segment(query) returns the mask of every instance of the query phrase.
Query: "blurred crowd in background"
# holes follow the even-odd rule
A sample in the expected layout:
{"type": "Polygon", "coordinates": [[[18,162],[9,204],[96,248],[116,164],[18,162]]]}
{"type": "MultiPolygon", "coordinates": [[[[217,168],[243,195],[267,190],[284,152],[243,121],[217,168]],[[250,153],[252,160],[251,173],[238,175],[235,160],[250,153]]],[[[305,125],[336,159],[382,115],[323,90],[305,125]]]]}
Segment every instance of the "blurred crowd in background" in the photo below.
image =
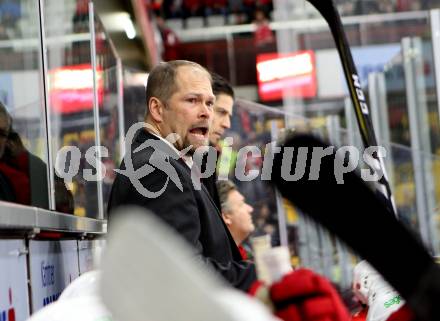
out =
{"type": "MultiPolygon", "coordinates": [[[[166,19],[180,18],[185,19],[196,16],[206,17],[213,15],[223,15],[225,18],[225,24],[233,24],[250,23],[254,21],[257,10],[262,10],[267,19],[271,19],[274,7],[273,1],[269,0],[205,0],[201,1],[195,0],[148,0],[150,8],[158,14],[160,11],[161,16],[166,19]],[[233,19],[228,16],[234,15],[233,19]]],[[[406,11],[427,10],[439,5],[440,1],[436,0],[422,0],[418,1],[408,0],[334,0],[341,15],[361,15],[381,13],[389,13],[406,11]]]]}

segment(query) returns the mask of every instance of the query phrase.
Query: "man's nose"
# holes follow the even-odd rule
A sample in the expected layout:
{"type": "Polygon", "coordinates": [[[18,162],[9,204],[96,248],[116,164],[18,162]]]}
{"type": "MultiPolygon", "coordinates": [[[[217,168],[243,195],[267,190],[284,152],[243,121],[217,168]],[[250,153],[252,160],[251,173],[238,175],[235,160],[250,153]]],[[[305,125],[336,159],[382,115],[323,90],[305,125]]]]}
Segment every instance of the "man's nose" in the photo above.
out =
{"type": "Polygon", "coordinates": [[[212,118],[213,112],[212,108],[206,103],[203,103],[201,109],[200,113],[200,117],[210,119],[208,118],[212,118]]]}
{"type": "Polygon", "coordinates": [[[226,129],[229,129],[231,126],[231,124],[229,116],[226,116],[223,121],[222,123],[222,127],[226,129]]]}

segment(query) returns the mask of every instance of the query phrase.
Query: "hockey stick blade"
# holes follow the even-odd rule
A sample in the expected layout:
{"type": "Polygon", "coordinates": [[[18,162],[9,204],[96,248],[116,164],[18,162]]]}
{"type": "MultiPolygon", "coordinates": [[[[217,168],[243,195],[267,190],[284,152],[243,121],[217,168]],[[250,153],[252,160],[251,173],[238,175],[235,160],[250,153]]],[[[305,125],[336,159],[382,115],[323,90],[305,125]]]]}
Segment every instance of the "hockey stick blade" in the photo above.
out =
{"type": "MultiPolygon", "coordinates": [[[[350,95],[353,104],[363,143],[366,148],[370,146],[377,146],[377,141],[369,110],[364,93],[361,86],[359,77],[342,23],[340,16],[332,0],[306,0],[316,8],[327,22],[333,36],[339,54],[350,95]]],[[[390,184],[389,184],[384,165],[380,158],[374,157],[377,163],[376,167],[381,169],[384,174],[379,182],[379,191],[385,195],[391,213],[397,216],[397,213],[393,198],[390,184]]]]}
{"type": "Polygon", "coordinates": [[[312,151],[314,147],[325,149],[330,146],[311,135],[297,135],[289,138],[285,141],[280,153],[275,154],[272,175],[272,180],[282,195],[302,211],[327,228],[368,261],[405,298],[421,320],[440,320],[440,286],[440,273],[431,256],[422,244],[392,215],[382,199],[354,172],[346,173],[343,177],[344,183],[339,185],[335,175],[335,163],[342,164],[344,156],[333,151],[330,155],[323,157],[319,169],[319,177],[315,180],[310,179],[312,151]],[[294,151],[291,164],[297,164],[299,147],[308,147],[307,161],[304,175],[296,181],[289,181],[285,179],[286,175],[295,171],[295,167],[288,164],[283,164],[284,153],[292,152],[292,146],[294,151]]]}

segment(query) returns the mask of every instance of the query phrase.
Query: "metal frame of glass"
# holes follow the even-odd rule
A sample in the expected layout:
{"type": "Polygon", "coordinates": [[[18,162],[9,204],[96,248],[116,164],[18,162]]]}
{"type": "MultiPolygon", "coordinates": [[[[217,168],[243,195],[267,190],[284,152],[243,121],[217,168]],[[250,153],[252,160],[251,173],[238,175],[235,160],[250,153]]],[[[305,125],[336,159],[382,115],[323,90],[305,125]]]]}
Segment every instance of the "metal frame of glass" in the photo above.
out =
{"type": "MultiPolygon", "coordinates": [[[[28,38],[26,43],[19,39],[9,40],[4,43],[2,48],[9,44],[15,48],[15,43],[22,46],[34,46],[38,51],[38,56],[39,72],[41,88],[40,92],[41,96],[42,114],[42,132],[44,156],[47,160],[46,171],[47,169],[47,180],[48,206],[46,209],[52,211],[55,222],[57,219],[57,215],[63,215],[56,212],[56,199],[55,158],[57,154],[57,147],[59,144],[54,143],[53,131],[58,129],[53,128],[51,98],[50,85],[49,59],[48,55],[49,47],[58,44],[70,44],[74,42],[89,42],[90,46],[90,57],[92,66],[93,82],[93,86],[94,139],[93,142],[96,146],[100,146],[99,117],[97,78],[96,46],[95,27],[95,19],[99,19],[95,14],[92,0],[88,4],[89,8],[88,15],[89,32],[81,32],[73,34],[64,34],[60,35],[52,33],[48,34],[48,26],[46,7],[49,2],[44,0],[38,0],[35,4],[35,15],[39,17],[34,17],[38,27],[38,37],[31,42],[28,38]]],[[[123,67],[120,58],[107,34],[105,39],[116,62],[115,69],[116,86],[115,87],[116,104],[115,111],[117,113],[118,125],[118,137],[119,161],[124,151],[124,135],[125,131],[123,117],[123,67]]],[[[98,191],[97,195],[98,199],[98,213],[94,216],[99,219],[105,219],[105,210],[103,206],[102,195],[102,182],[98,180],[98,191]]],[[[5,226],[1,213],[0,215],[0,229],[5,226]]],[[[99,174],[101,163],[97,161],[96,168],[99,174]]],[[[101,159],[98,148],[98,153],[97,157],[101,159]]],[[[12,209],[16,204],[10,204],[12,209]]],[[[43,209],[36,209],[42,212],[43,209]]],[[[4,205],[8,207],[9,203],[4,205]]],[[[77,218],[73,215],[73,219],[77,218]]]]}

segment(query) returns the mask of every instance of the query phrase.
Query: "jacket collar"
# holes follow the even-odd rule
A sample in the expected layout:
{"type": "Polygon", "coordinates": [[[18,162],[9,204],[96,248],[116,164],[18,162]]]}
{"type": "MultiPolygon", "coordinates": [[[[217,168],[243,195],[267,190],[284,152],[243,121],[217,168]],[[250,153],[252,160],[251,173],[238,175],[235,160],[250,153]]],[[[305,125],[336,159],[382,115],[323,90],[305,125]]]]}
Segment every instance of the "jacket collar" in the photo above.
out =
{"type": "Polygon", "coordinates": [[[176,156],[176,155],[180,157],[178,150],[173,146],[167,142],[165,142],[164,138],[161,138],[149,132],[144,128],[140,129],[135,138],[136,145],[140,145],[149,140],[159,141],[159,145],[157,146],[161,149],[160,150],[167,154],[171,156],[176,156]]]}

